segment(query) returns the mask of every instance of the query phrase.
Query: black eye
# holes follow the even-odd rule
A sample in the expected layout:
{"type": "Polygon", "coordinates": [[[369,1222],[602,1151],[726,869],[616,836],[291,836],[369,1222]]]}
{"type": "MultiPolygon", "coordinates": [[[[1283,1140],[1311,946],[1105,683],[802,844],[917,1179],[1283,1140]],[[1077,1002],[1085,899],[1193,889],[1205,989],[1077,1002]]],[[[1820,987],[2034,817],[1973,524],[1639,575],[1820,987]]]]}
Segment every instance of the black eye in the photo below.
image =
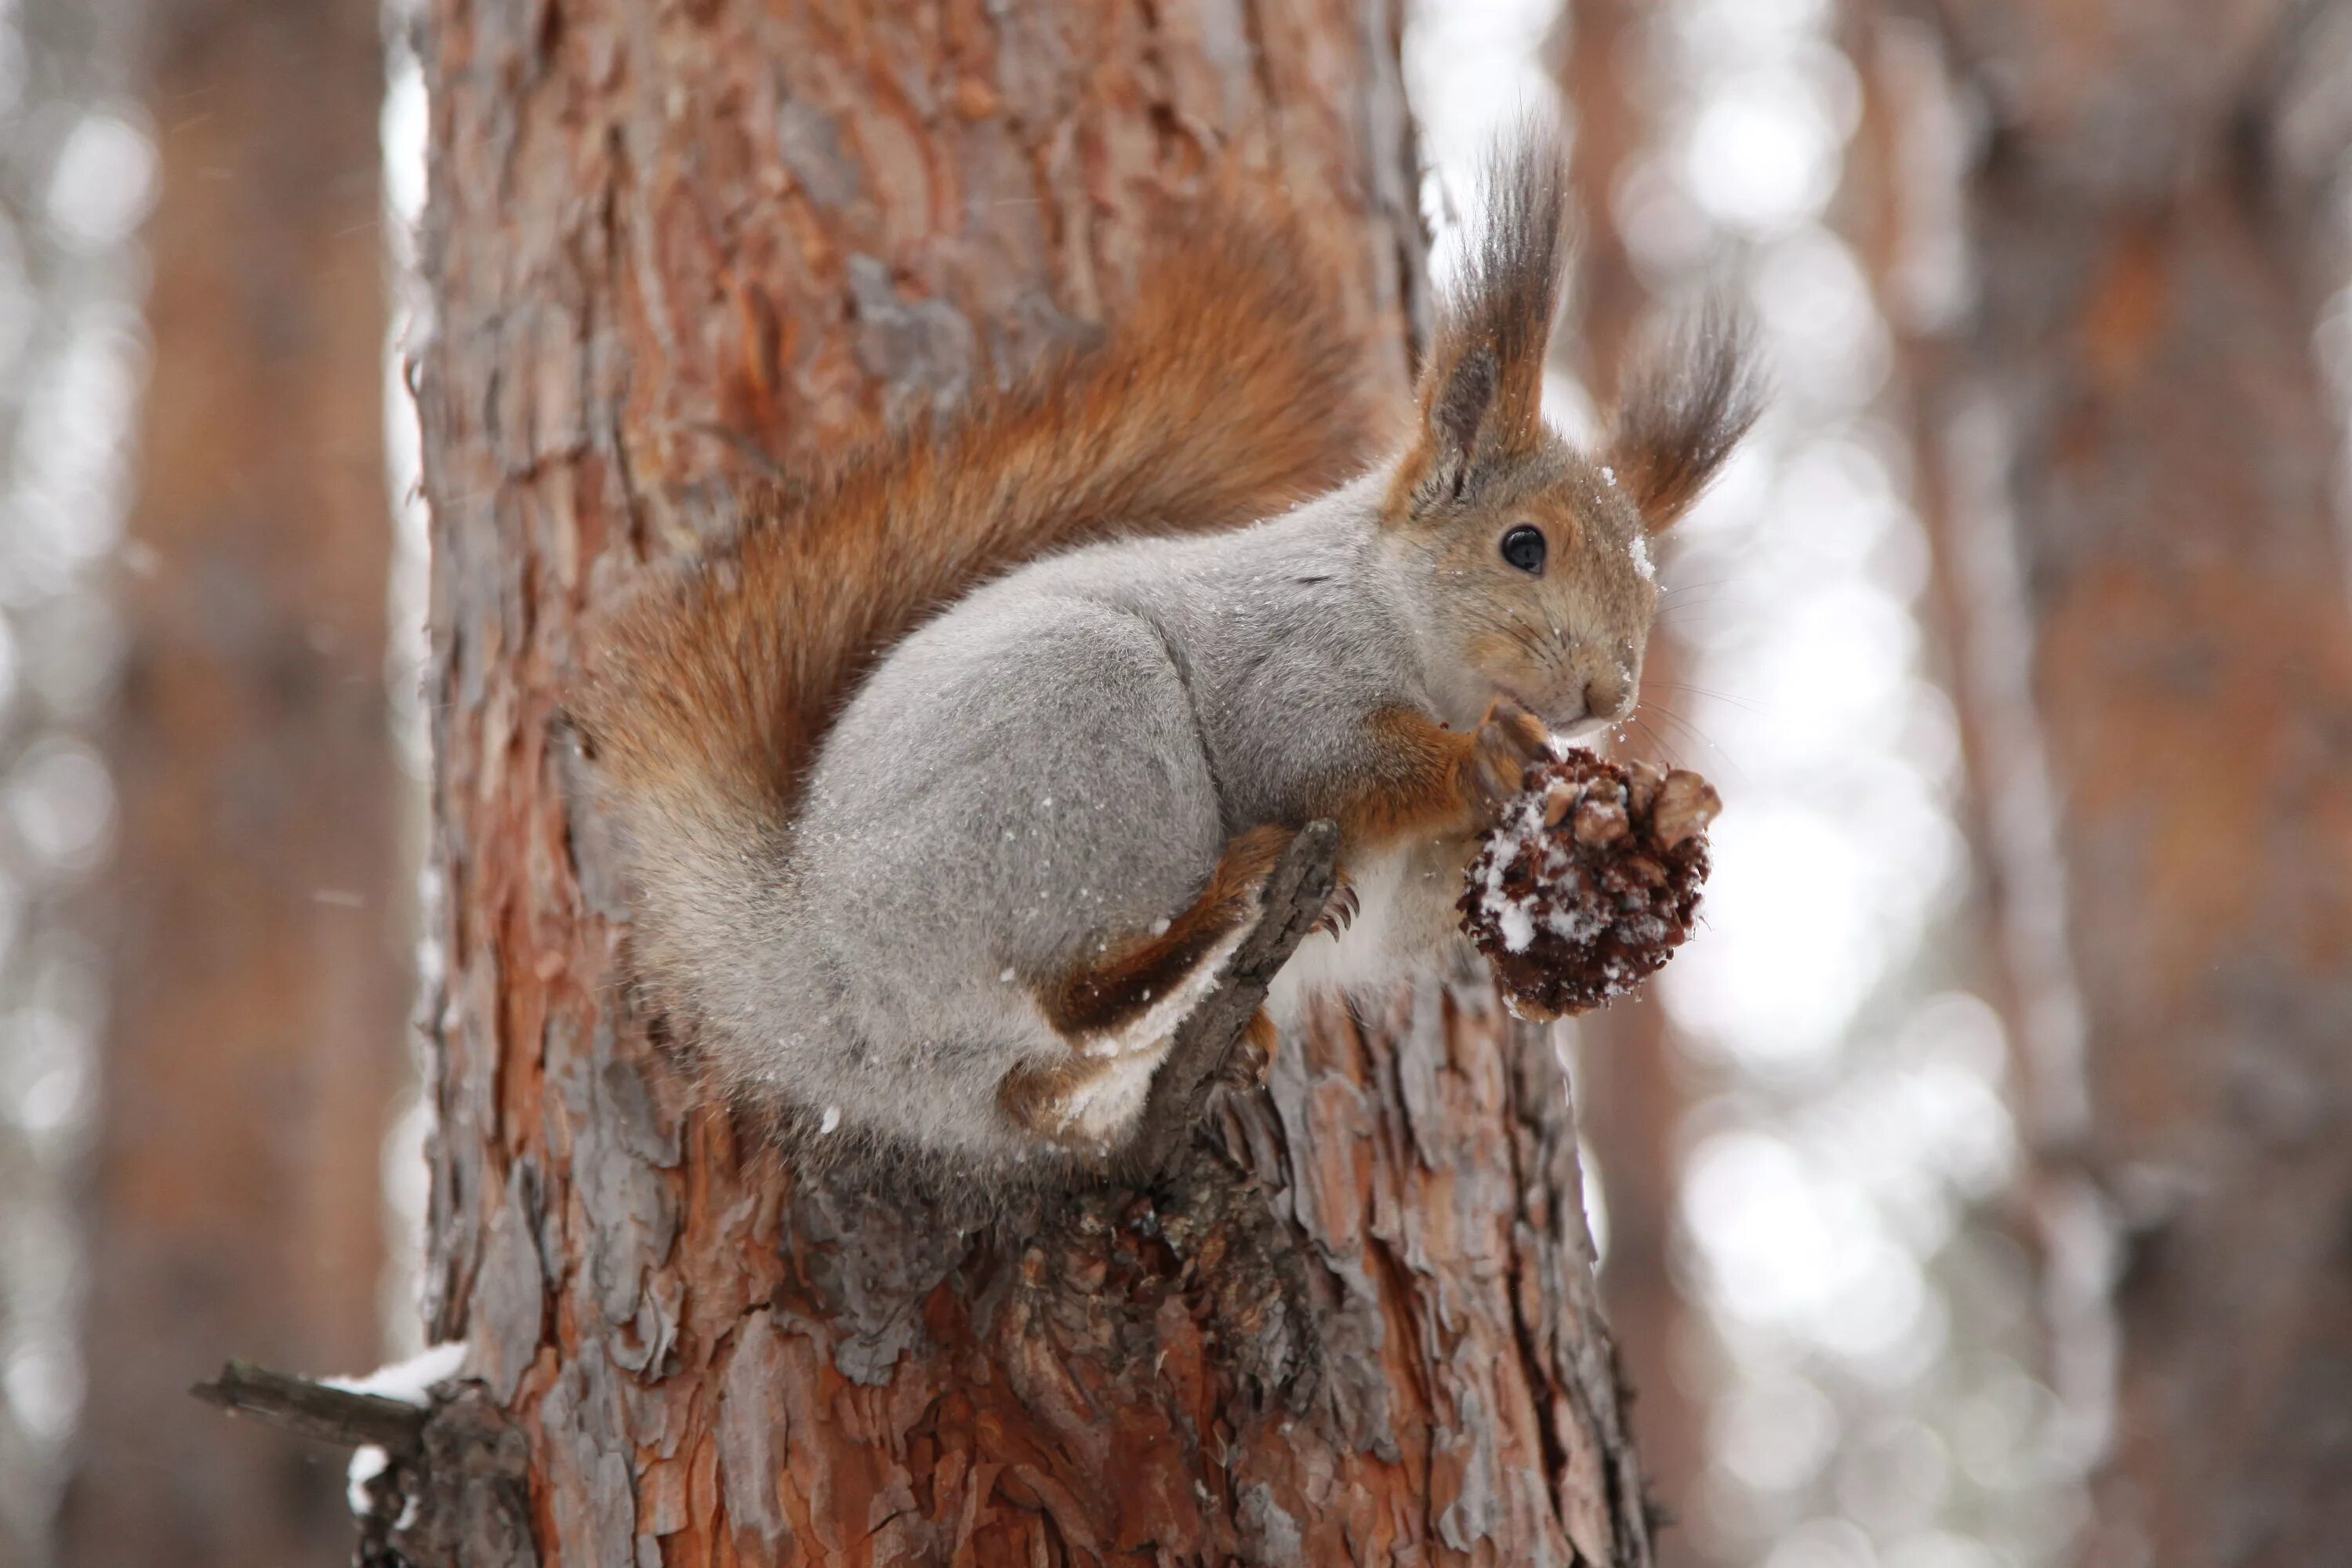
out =
{"type": "Polygon", "coordinates": [[[1500,542],[1501,554],[1507,563],[1516,568],[1534,575],[1541,575],[1546,561],[1548,547],[1544,534],[1535,526],[1522,525],[1507,531],[1500,542]]]}

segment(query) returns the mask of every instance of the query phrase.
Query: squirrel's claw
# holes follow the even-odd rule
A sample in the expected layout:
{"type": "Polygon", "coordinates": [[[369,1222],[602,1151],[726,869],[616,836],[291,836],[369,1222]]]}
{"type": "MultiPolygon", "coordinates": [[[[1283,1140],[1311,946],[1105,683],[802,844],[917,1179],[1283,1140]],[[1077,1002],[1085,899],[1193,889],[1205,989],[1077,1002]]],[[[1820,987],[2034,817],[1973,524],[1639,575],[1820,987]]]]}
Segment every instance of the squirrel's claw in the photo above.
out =
{"type": "Polygon", "coordinates": [[[1360,897],[1342,871],[1335,874],[1335,887],[1332,896],[1309,934],[1327,933],[1336,937],[1349,929],[1360,908],[1360,897]]]}
{"type": "Polygon", "coordinates": [[[1550,758],[1550,733],[1540,719],[1510,698],[1497,699],[1491,706],[1475,736],[1466,782],[1475,803],[1489,819],[1523,789],[1528,766],[1550,758]]]}

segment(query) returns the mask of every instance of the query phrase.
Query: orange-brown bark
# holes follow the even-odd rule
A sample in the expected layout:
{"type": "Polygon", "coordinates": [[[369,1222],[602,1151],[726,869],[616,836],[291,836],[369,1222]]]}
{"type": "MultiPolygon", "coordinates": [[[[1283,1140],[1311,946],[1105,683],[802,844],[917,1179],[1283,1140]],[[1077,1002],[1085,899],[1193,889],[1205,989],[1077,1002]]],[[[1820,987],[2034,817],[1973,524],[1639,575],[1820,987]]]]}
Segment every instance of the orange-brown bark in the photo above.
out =
{"type": "Polygon", "coordinates": [[[573,813],[555,714],[583,643],[646,569],[691,544],[695,498],[774,454],[787,465],[869,419],[944,400],[1118,306],[1160,193],[1189,188],[1218,160],[1283,183],[1346,265],[1368,374],[1402,392],[1423,304],[1393,13],[1339,4],[774,8],[721,0],[657,9],[599,0],[520,11],[440,0],[432,26],[433,195],[425,243],[436,331],[419,370],[436,546],[434,701],[447,982],[439,1005],[430,1312],[517,1433],[519,1515],[478,1496],[425,1526],[467,1561],[725,1563],[1648,1562],[1647,1539],[1589,1273],[1564,1085],[1548,1046],[1507,1026],[1486,998],[1427,990],[1361,1024],[1333,1011],[1276,1056],[1269,1091],[1230,1100],[1181,1178],[1151,1193],[1096,1193],[1032,1227],[959,1233],[914,1206],[802,1179],[691,1096],[622,1005],[626,901],[593,820],[573,813]],[[491,1539],[522,1517],[531,1542],[491,1539]]]}
{"type": "MultiPolygon", "coordinates": [[[[2346,40],[2310,26],[2324,6],[2164,4],[2102,14],[2031,0],[1956,0],[1943,8],[1954,66],[1989,95],[1997,129],[1968,174],[1967,216],[1979,281],[1973,312],[1915,356],[1956,668],[2028,1079],[2035,1186],[2057,1282],[2096,1276],[2101,1229],[2080,1223],[2091,1198],[2118,1265],[2088,1361],[2063,1386],[2103,1446],[2085,1562],[2280,1564],[2327,1561],[2352,1531],[2340,1413],[2352,1394],[2352,1281],[2342,1266],[2343,1216],[2352,1197],[2352,1060],[2343,1050],[2352,951],[2352,618],[2333,483],[2341,436],[2310,353],[2323,227],[2294,111],[2327,83],[2346,40]]],[[[2086,1325],[2057,1324],[2061,1356],[2086,1325]]]]}
{"type": "Polygon", "coordinates": [[[154,10],[149,89],[163,189],[151,226],[152,370],[137,440],[141,467],[119,596],[129,640],[109,752],[121,807],[110,874],[110,996],[89,1192],[89,1392],[61,1531],[65,1560],[87,1564],[326,1562],[347,1549],[350,1531],[333,1460],[284,1435],[220,1417],[178,1393],[227,1353],[265,1354],[322,1372],[372,1364],[379,1357],[380,1146],[404,1063],[408,999],[402,795],[387,722],[383,669],[388,556],[382,446],[382,261],[376,207],[378,54],[373,6],[197,0],[154,10]]]}

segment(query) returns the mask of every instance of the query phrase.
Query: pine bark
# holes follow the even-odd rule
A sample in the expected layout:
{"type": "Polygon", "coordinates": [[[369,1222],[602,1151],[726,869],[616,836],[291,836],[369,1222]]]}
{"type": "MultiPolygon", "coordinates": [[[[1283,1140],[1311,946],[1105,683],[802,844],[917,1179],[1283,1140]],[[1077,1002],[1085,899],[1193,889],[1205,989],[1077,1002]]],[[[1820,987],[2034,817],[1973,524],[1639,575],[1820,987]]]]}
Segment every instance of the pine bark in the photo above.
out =
{"type": "Polygon", "coordinates": [[[402,790],[392,750],[383,673],[387,561],[382,419],[383,308],[375,107],[383,87],[373,5],[191,0],[142,8],[161,195],[149,226],[152,362],[138,435],[140,468],[117,590],[127,642],[107,749],[121,812],[107,893],[110,994],[89,1195],[88,1391],[60,1530],[63,1556],[76,1564],[329,1562],[349,1548],[341,1479],[331,1458],[267,1427],[221,1419],[177,1393],[236,1352],[327,1372],[373,1364],[380,1356],[381,1144],[404,1067],[409,983],[402,790]]]}
{"type": "MultiPolygon", "coordinates": [[[[2324,5],[2179,1],[2101,12],[2037,0],[1953,0],[1940,8],[1948,58],[1990,122],[1965,179],[1974,300],[1963,318],[1915,344],[1925,479],[1990,886],[2025,1071],[2033,1208],[2042,1223],[2059,1385],[2095,1467],[2087,1563],[2269,1565],[2329,1561],[2351,1537],[2352,1276],[2345,1269],[2344,1217],[2352,1205],[2352,1058],[2344,1049],[2352,988],[2352,651],[2345,535],[2333,491],[2342,434],[2311,349],[2327,279],[2324,195],[2343,152],[2342,73],[2351,41],[2324,5]]],[[[1897,212],[1933,206],[1914,166],[1891,173],[1897,212]]]]}
{"type": "Polygon", "coordinates": [[[741,474],[822,450],[867,422],[939,405],[1118,308],[1154,210],[1222,162],[1284,184],[1342,256],[1370,373],[1401,388],[1425,308],[1395,12],[1381,5],[1205,4],[772,7],[719,0],[655,9],[612,0],[531,5],[439,0],[430,27],[432,193],[424,241],[436,329],[418,367],[435,547],[433,698],[442,944],[427,1320],[435,1338],[465,1338],[477,1390],[436,1424],[469,1423],[499,1484],[454,1489],[416,1532],[456,1561],[573,1563],[1648,1563],[1646,1526],[1591,1275],[1565,1084],[1548,1040],[1507,1025],[1483,992],[1427,988],[1356,1018],[1332,1008],[1277,1055],[1269,1092],[1228,1100],[1181,1179],[1147,1192],[1090,1192],[1028,1231],[958,1232],[848,1185],[808,1183],[694,1096],[625,1004],[625,891],[570,781],[559,716],[564,680],[603,616],[649,571],[693,546],[701,500],[741,474]]]}

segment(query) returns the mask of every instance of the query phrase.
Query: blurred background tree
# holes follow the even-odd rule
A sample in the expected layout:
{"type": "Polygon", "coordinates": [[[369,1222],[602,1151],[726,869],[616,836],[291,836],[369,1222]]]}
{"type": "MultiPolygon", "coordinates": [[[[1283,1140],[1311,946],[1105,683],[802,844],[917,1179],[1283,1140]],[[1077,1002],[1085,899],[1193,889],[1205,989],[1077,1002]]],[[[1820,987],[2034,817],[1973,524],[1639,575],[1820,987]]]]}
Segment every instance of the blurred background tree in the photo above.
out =
{"type": "Polygon", "coordinates": [[[88,1290],[73,1205],[78,1156],[87,1133],[107,993],[104,956],[82,895],[110,839],[114,793],[96,745],[119,640],[105,572],[121,525],[125,441],[144,368],[135,232],[152,192],[152,158],[131,117],[128,6],[68,0],[27,0],[0,15],[0,1563],[41,1565],[50,1562],[54,1510],[80,1399],[79,1319],[88,1290]]]}
{"type": "MultiPolygon", "coordinates": [[[[2352,609],[2343,507],[2343,407],[2326,376],[2343,374],[2346,154],[2352,130],[2352,10],[2330,4],[2155,4],[2095,14],[2047,0],[1955,0],[1937,12],[1935,41],[1978,130],[1959,178],[1977,276],[1964,310],[1922,326],[1913,363],[1917,426],[1979,808],[1981,858],[2021,1054],[2021,1104],[2060,1390],[2072,1399],[2070,1444],[2095,1466],[2083,1562],[2305,1564],[2343,1553],[2352,1521],[2352,1273],[2344,1267],[2352,1156],[2352,609]]],[[[1898,163],[1886,180],[1897,223],[1921,215],[1903,139],[1932,138],[1916,78],[1885,83],[1898,163]]]]}
{"type": "Polygon", "coordinates": [[[349,1552],[341,1467],[317,1447],[173,1395],[237,1347],[321,1371],[371,1365],[383,1353],[377,1309],[384,1250],[379,1173],[414,983],[406,958],[414,847],[385,702],[387,562],[383,356],[385,310],[376,105],[383,90],[376,7],[358,1],[159,0],[138,13],[141,88],[157,195],[147,226],[146,369],[130,513],[114,593],[123,639],[104,749],[120,806],[97,925],[109,938],[110,995],[82,1213],[89,1289],[82,1335],[86,1388],[60,1531],[65,1562],[77,1564],[326,1563],[349,1552]]]}

